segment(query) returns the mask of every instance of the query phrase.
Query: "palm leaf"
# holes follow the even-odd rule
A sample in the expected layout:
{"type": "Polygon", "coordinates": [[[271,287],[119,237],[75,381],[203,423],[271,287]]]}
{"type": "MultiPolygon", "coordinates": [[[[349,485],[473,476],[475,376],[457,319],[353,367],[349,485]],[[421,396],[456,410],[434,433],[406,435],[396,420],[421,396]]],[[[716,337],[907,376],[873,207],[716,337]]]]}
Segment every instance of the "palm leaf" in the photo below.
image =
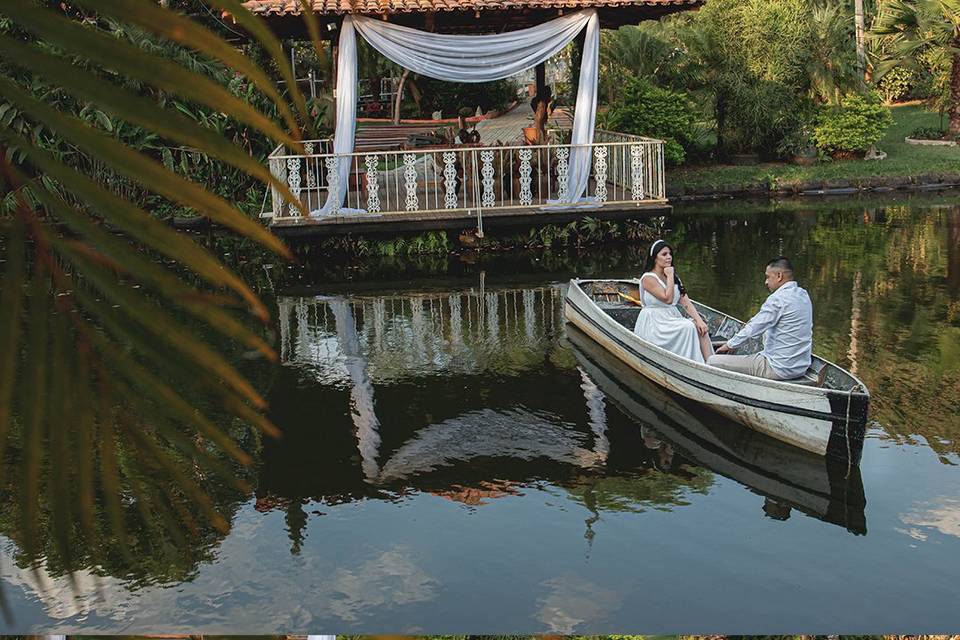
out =
{"type": "Polygon", "coordinates": [[[224,200],[200,186],[170,171],[160,163],[145,156],[101,132],[91,128],[76,117],[66,116],[35,98],[6,79],[0,77],[0,95],[31,114],[32,117],[47,125],[66,140],[81,150],[109,165],[118,173],[138,182],[188,209],[197,210],[222,225],[259,242],[267,248],[283,255],[290,255],[281,241],[257,223],[244,215],[224,200]]]}
{"type": "Polygon", "coordinates": [[[7,15],[15,24],[60,47],[71,54],[81,56],[91,62],[116,72],[127,78],[138,80],[158,89],[222,112],[261,131],[267,136],[295,148],[298,143],[267,117],[229,92],[226,88],[198,73],[192,72],[164,58],[146,52],[142,49],[92,29],[84,27],[54,13],[34,6],[27,2],[0,2],[0,14],[7,15]]]}
{"type": "Polygon", "coordinates": [[[130,26],[176,43],[178,62],[153,52],[154,47],[131,42],[30,2],[0,2],[0,158],[0,197],[10,218],[0,219],[0,242],[5,259],[0,290],[0,457],[5,463],[4,490],[19,497],[15,531],[0,531],[18,543],[32,564],[44,556],[68,570],[89,559],[120,555],[132,567],[143,553],[158,554],[170,565],[179,566],[199,536],[229,530],[228,512],[211,487],[250,492],[240,467],[252,463],[251,453],[230,434],[241,424],[275,436],[278,430],[263,414],[266,399],[215,344],[236,342],[274,361],[274,349],[236,313],[242,309],[266,323],[270,315],[253,290],[209,251],[114,191],[137,184],[141,202],[158,202],[196,212],[284,257],[290,253],[276,237],[220,196],[172,170],[173,157],[156,149],[158,144],[175,142],[277,191],[293,206],[302,207],[285,185],[223,135],[224,116],[208,117],[211,109],[268,137],[272,143],[297,148],[300,121],[309,122],[306,106],[274,35],[234,0],[212,3],[230,12],[274,60],[280,77],[289,83],[291,106],[266,72],[210,30],[149,0],[80,0],[102,18],[118,20],[117,33],[130,26]],[[244,75],[269,102],[263,114],[201,71],[215,64],[244,75]],[[207,57],[194,65],[183,62],[188,54],[207,57]],[[165,102],[172,95],[186,101],[171,108],[165,102]],[[285,127],[274,122],[270,113],[279,113],[285,127]]]}
{"type": "MultiPolygon", "coordinates": [[[[7,244],[6,267],[0,292],[0,462],[4,459],[7,442],[7,435],[10,427],[16,371],[18,367],[18,343],[21,333],[20,315],[24,299],[25,243],[25,234],[22,224],[12,224],[6,236],[7,244]]],[[[4,468],[0,467],[0,475],[4,468]]]]}
{"type": "MultiPolygon", "coordinates": [[[[241,54],[232,46],[207,28],[172,11],[166,10],[149,0],[75,0],[80,5],[105,16],[109,16],[149,31],[159,36],[196,50],[222,62],[226,66],[244,75],[275,102],[291,131],[297,129],[297,123],[291,111],[275,86],[261,69],[241,54]]],[[[296,91],[291,93],[304,121],[308,120],[306,105],[302,94],[296,91]]],[[[285,69],[286,62],[282,55],[274,57],[274,62],[285,69]]]]}
{"type": "Polygon", "coordinates": [[[0,141],[19,148],[28,161],[38,169],[55,178],[78,199],[85,202],[107,221],[134,239],[191,269],[212,285],[230,288],[237,293],[250,305],[253,313],[265,321],[269,314],[252,290],[238,277],[222,267],[221,263],[207,251],[183,235],[177,233],[142,209],[113,194],[89,178],[60,162],[50,154],[31,145],[26,139],[0,128],[0,141]]]}
{"type": "MultiPolygon", "coordinates": [[[[45,208],[76,233],[82,236],[89,245],[127,273],[135,273],[140,281],[154,287],[156,291],[227,337],[241,342],[249,348],[257,350],[265,357],[275,360],[277,355],[263,339],[222,309],[206,303],[198,293],[174,275],[113,234],[106,231],[83,214],[60,198],[47,192],[39,191],[36,195],[45,208]]],[[[76,251],[88,251],[88,245],[74,245],[76,251]]]]}
{"type": "Polygon", "coordinates": [[[95,77],[87,76],[78,76],[63,58],[44,53],[0,35],[0,54],[4,54],[15,64],[21,65],[85,101],[106,106],[115,115],[131,123],[150,128],[161,136],[191,147],[204,149],[209,154],[280,190],[285,198],[296,200],[285,183],[272,176],[265,166],[216,133],[179,114],[160,108],[154,101],[130,93],[95,77]]]}

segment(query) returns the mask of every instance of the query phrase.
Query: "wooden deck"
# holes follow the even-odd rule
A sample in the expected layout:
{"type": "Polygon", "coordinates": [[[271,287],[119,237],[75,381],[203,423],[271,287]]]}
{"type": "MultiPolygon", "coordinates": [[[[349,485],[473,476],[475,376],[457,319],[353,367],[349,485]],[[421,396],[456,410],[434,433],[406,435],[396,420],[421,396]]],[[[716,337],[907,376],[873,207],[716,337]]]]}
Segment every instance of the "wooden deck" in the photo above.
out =
{"type": "MultiPolygon", "coordinates": [[[[338,216],[322,220],[295,218],[276,220],[271,225],[271,230],[279,236],[294,238],[322,237],[352,233],[367,234],[414,232],[433,230],[464,230],[477,228],[478,220],[475,212],[469,213],[461,211],[427,211],[373,215],[338,216]]],[[[604,220],[641,219],[672,214],[672,207],[667,202],[650,200],[635,205],[616,203],[594,208],[551,208],[545,211],[542,207],[485,209],[482,213],[483,230],[565,223],[588,217],[604,220]]]]}

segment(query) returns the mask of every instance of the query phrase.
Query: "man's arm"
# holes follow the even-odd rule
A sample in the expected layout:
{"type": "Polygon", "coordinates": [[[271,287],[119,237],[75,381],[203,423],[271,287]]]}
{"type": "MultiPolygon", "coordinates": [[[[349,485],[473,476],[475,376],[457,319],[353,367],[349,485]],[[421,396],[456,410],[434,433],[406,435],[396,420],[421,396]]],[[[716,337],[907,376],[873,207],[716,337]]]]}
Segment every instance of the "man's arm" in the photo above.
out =
{"type": "Polygon", "coordinates": [[[782,312],[782,304],[777,296],[769,296],[762,306],[758,313],[736,334],[726,342],[726,346],[730,349],[735,348],[747,340],[763,333],[777,322],[782,312]]]}

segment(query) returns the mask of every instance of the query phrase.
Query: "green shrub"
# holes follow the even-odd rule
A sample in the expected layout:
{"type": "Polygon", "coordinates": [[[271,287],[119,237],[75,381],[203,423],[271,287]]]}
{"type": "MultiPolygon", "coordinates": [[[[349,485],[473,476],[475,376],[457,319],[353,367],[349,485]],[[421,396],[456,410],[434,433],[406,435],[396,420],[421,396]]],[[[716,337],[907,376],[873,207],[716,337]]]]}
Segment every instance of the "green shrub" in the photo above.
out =
{"type": "Polygon", "coordinates": [[[839,106],[827,108],[820,113],[813,135],[813,139],[818,148],[826,153],[864,151],[884,137],[885,130],[894,122],[889,109],[881,104],[879,97],[874,94],[868,95],[851,94],[843,98],[839,106]]]}
{"type": "Polygon", "coordinates": [[[696,111],[687,94],[653,86],[648,80],[637,78],[628,78],[606,116],[605,126],[615,131],[663,139],[665,143],[665,157],[667,162],[674,165],[683,163],[686,157],[686,147],[692,144],[696,136],[696,111]]]}
{"type": "Polygon", "coordinates": [[[921,127],[913,130],[908,137],[913,139],[926,140],[940,140],[949,139],[948,132],[945,130],[938,127],[921,127]]]}
{"type": "Polygon", "coordinates": [[[472,116],[478,106],[484,111],[503,109],[518,95],[516,85],[508,79],[481,83],[455,83],[442,81],[418,75],[416,83],[423,96],[420,103],[421,116],[428,118],[433,111],[441,111],[444,117],[455,117],[461,108],[468,109],[472,116]]]}
{"type": "Polygon", "coordinates": [[[878,91],[884,101],[889,104],[908,97],[915,82],[915,73],[903,67],[894,67],[883,76],[878,85],[878,91]]]}
{"type": "Polygon", "coordinates": [[[781,143],[783,139],[812,119],[812,106],[808,100],[793,93],[781,83],[765,81],[732,83],[728,92],[727,110],[722,133],[724,153],[743,153],[756,151],[768,156],[781,143]]]}

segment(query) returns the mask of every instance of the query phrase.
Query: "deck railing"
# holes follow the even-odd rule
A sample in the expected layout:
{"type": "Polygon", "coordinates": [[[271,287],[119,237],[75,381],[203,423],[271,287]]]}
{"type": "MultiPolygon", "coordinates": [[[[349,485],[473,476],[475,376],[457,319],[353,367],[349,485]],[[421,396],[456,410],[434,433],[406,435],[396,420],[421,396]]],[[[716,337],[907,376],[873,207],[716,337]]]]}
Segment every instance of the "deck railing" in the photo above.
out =
{"type": "MultiPolygon", "coordinates": [[[[335,171],[338,157],[350,157],[350,174],[344,204],[330,211],[332,215],[448,212],[479,215],[482,210],[513,209],[562,209],[566,194],[571,152],[576,145],[569,144],[473,146],[465,145],[398,150],[366,151],[339,156],[333,153],[330,139],[305,142],[305,154],[290,154],[280,146],[268,157],[271,174],[287,184],[307,212],[317,212],[325,203],[329,184],[338,179],[335,171]]],[[[594,144],[578,146],[589,147],[592,160],[586,196],[592,206],[621,208],[665,201],[663,141],[601,130],[596,132],[594,144]]],[[[284,200],[278,189],[272,191],[272,216],[275,221],[294,221],[302,216],[301,211],[284,200]]]]}

